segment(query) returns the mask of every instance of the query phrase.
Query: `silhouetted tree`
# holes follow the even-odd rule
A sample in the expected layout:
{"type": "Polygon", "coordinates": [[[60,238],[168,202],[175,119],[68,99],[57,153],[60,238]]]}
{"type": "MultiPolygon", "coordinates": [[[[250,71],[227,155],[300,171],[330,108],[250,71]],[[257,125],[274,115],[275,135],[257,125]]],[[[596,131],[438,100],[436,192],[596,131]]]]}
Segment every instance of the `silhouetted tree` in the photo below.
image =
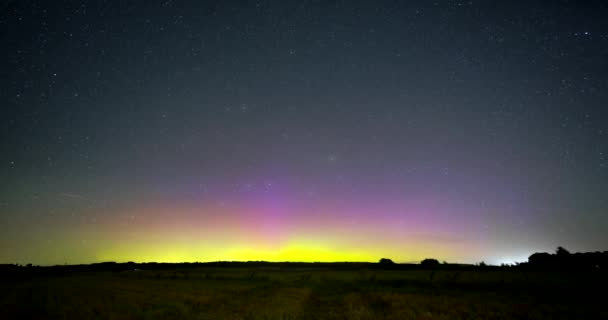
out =
{"type": "Polygon", "coordinates": [[[597,270],[606,268],[607,262],[608,252],[601,252],[571,253],[563,247],[558,247],[555,254],[543,253],[534,253],[529,257],[527,266],[531,268],[542,269],[556,269],[579,270],[597,270]]]}
{"type": "Polygon", "coordinates": [[[390,259],[386,258],[382,258],[379,260],[379,264],[384,265],[392,265],[395,263],[390,259]]]}
{"type": "Polygon", "coordinates": [[[560,246],[559,246],[556,251],[556,255],[561,256],[566,256],[570,255],[570,252],[564,248],[560,246]]]}
{"type": "Polygon", "coordinates": [[[436,259],[431,258],[427,258],[427,259],[422,260],[420,264],[424,267],[427,268],[432,268],[436,267],[440,265],[439,261],[436,259]]]}
{"type": "Polygon", "coordinates": [[[528,259],[528,263],[532,266],[537,267],[549,267],[552,263],[552,255],[548,253],[543,252],[541,253],[535,253],[531,255],[528,259]]]}

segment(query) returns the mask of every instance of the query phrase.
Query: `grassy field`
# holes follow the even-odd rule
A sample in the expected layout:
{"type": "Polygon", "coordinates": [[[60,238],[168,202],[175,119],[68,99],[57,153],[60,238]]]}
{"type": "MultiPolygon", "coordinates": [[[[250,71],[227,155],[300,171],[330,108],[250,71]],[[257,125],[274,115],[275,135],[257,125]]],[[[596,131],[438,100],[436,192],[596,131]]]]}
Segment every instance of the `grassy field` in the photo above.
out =
{"type": "Polygon", "coordinates": [[[604,292],[608,281],[605,273],[548,273],[505,270],[372,270],[335,270],[319,268],[209,268],[107,272],[81,272],[61,275],[27,277],[16,279],[6,276],[1,285],[0,319],[257,319],[593,319],[608,318],[604,292]]]}

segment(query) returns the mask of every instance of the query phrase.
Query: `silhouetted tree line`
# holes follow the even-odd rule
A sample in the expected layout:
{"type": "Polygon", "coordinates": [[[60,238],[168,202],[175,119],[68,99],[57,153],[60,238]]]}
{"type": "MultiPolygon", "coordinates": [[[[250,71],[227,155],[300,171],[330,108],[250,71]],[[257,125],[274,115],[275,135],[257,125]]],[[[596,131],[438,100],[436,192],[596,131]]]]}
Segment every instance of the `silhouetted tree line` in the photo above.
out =
{"type": "Polygon", "coordinates": [[[608,251],[599,252],[571,253],[563,247],[558,247],[555,253],[553,254],[543,252],[541,253],[534,253],[528,258],[527,267],[536,269],[551,270],[608,270],[608,251]]]}
{"type": "Polygon", "coordinates": [[[128,262],[124,263],[108,262],[76,265],[36,266],[29,264],[25,265],[11,264],[0,264],[0,272],[13,275],[16,279],[22,276],[62,275],[77,272],[104,271],[118,272],[146,270],[168,270],[198,268],[265,268],[280,269],[299,268],[345,270],[370,269],[399,270],[417,270],[421,269],[440,270],[475,270],[481,268],[488,270],[507,268],[520,269],[551,270],[608,270],[608,251],[600,252],[572,253],[562,247],[558,247],[555,253],[534,253],[528,258],[528,262],[520,263],[513,265],[491,266],[481,262],[477,265],[465,264],[440,263],[437,259],[429,258],[422,260],[420,264],[408,263],[396,263],[387,258],[380,259],[377,263],[365,262],[333,262],[327,263],[323,262],[282,262],[250,261],[244,262],[230,261],[180,263],[158,263],[154,262],[142,263],[128,262]]]}
{"type": "Polygon", "coordinates": [[[126,262],[122,263],[112,262],[105,262],[89,264],[44,266],[9,264],[0,264],[0,271],[11,276],[15,280],[25,277],[48,276],[59,276],[82,272],[134,272],[148,270],[174,270],[183,271],[200,268],[250,268],[291,269],[295,268],[304,269],[347,270],[375,269],[384,270],[412,270],[429,269],[462,270],[476,268],[476,266],[455,264],[440,263],[435,259],[426,259],[422,264],[410,263],[396,263],[386,257],[376,263],[368,262],[298,262],[234,261],[167,263],[148,262],[144,263],[126,262]]]}

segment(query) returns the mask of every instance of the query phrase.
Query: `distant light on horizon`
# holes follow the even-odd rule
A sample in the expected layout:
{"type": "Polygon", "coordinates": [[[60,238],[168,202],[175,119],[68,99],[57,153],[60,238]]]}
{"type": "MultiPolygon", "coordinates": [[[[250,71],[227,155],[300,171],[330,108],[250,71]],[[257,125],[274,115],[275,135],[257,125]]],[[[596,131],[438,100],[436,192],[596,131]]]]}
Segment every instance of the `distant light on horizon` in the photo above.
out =
{"type": "Polygon", "coordinates": [[[533,253],[531,253],[527,255],[509,256],[502,257],[496,258],[492,258],[488,259],[488,263],[494,265],[515,265],[519,263],[523,263],[528,261],[528,257],[533,253]]]}

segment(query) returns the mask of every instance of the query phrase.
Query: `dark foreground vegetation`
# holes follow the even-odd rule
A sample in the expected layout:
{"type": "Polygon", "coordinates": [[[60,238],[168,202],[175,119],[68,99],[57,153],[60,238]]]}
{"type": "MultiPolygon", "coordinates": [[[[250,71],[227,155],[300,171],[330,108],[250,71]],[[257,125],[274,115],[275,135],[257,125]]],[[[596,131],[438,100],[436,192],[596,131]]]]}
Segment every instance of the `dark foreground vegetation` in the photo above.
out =
{"type": "Polygon", "coordinates": [[[421,265],[397,265],[387,259],[381,263],[336,263],[332,264],[278,263],[253,262],[249,263],[161,264],[108,263],[80,266],[34,267],[3,266],[0,299],[0,319],[608,319],[604,292],[608,284],[608,274],[599,268],[584,271],[570,270],[539,270],[525,265],[505,267],[473,266],[439,264],[434,261],[421,265]]]}

